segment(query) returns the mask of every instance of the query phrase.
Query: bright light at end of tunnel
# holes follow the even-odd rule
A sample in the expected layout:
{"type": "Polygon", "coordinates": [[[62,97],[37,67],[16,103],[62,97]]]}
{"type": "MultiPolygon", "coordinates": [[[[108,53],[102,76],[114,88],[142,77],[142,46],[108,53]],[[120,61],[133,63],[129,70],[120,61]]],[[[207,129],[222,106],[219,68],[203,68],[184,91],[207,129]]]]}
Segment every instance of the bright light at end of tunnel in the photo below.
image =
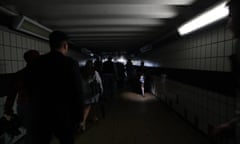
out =
{"type": "Polygon", "coordinates": [[[125,58],[123,56],[119,57],[116,61],[117,61],[121,63],[126,64],[127,61],[126,58],[125,58]]]}
{"type": "Polygon", "coordinates": [[[192,32],[197,30],[212,23],[222,19],[228,16],[229,14],[229,10],[227,6],[226,5],[227,2],[226,1],[216,6],[200,15],[195,18],[184,24],[178,28],[178,33],[179,31],[180,35],[185,35],[192,32]]]}

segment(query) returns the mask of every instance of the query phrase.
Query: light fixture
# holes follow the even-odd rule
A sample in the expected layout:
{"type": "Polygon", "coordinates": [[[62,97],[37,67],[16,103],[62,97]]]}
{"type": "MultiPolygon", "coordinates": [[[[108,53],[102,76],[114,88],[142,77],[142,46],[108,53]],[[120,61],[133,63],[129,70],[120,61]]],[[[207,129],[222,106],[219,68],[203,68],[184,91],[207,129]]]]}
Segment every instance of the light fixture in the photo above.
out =
{"type": "Polygon", "coordinates": [[[125,64],[127,63],[127,61],[125,57],[123,56],[119,56],[121,57],[117,58],[117,62],[119,62],[125,64]]]}
{"type": "Polygon", "coordinates": [[[31,19],[25,16],[19,16],[17,17],[16,17],[14,22],[13,25],[13,26],[16,30],[21,31],[26,33],[37,37],[40,38],[47,40],[48,40],[49,35],[52,31],[52,30],[31,19]]]}
{"type": "Polygon", "coordinates": [[[212,23],[224,18],[228,16],[229,12],[229,11],[226,5],[227,1],[223,2],[205,12],[201,14],[195,18],[184,24],[178,28],[178,33],[179,31],[180,35],[185,35],[192,32],[197,30],[212,23]]]}

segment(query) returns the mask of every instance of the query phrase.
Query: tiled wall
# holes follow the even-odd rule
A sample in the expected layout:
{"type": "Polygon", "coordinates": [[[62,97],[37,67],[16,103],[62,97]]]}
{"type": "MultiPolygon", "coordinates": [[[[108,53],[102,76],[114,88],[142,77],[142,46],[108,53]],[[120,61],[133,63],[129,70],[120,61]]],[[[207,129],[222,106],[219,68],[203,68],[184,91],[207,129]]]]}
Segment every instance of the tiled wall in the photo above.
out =
{"type": "MultiPolygon", "coordinates": [[[[24,68],[26,64],[23,58],[23,55],[27,50],[32,49],[37,50],[42,54],[43,54],[49,51],[49,47],[47,42],[39,39],[28,36],[27,35],[12,31],[7,29],[8,28],[0,27],[0,72],[1,74],[6,73],[11,73],[15,72],[24,68]]],[[[9,143],[10,139],[11,141],[12,139],[6,135],[2,137],[0,137],[0,140],[1,144],[9,143]]],[[[3,112],[3,107],[5,99],[6,98],[0,98],[0,117],[2,116],[3,112]]],[[[17,139],[21,138],[22,135],[15,137],[15,138],[12,142],[16,141],[17,139]]],[[[25,132],[21,133],[24,134],[24,133],[25,132]]]]}
{"type": "MultiPolygon", "coordinates": [[[[230,30],[224,26],[219,25],[204,31],[185,36],[172,43],[162,47],[156,48],[145,56],[146,59],[153,59],[159,62],[161,67],[179,69],[201,70],[217,72],[231,72],[231,64],[229,58],[229,56],[235,53],[235,49],[234,45],[236,41],[233,36],[230,30]]],[[[214,127],[234,117],[236,106],[236,100],[234,97],[217,93],[175,81],[167,80],[166,85],[165,93],[163,94],[161,78],[154,77],[153,87],[152,92],[171,107],[185,119],[198,129],[208,135],[210,130],[214,127]]]]}
{"type": "MultiPolygon", "coordinates": [[[[217,93],[205,90],[200,88],[174,81],[168,80],[163,84],[161,78],[157,77],[152,77],[153,83],[152,89],[151,91],[154,95],[158,96],[161,100],[167,104],[173,109],[187,121],[191,123],[194,127],[198,129],[207,135],[210,135],[212,128],[233,118],[235,114],[235,98],[227,96],[217,93]]],[[[225,144],[230,144],[229,142],[225,144]]]]}
{"type": "MultiPolygon", "coordinates": [[[[49,45],[47,41],[41,40],[24,34],[9,30],[9,29],[0,26],[0,74],[18,72],[16,71],[20,70],[26,66],[26,64],[23,58],[23,54],[30,49],[39,50],[40,54],[44,54],[50,51],[49,45]]],[[[79,60],[84,58],[83,55],[73,50],[69,50],[69,56],[73,57],[74,59],[79,60]]],[[[3,114],[3,107],[5,99],[5,96],[4,98],[0,98],[0,118],[3,114]]],[[[3,144],[8,142],[8,140],[12,140],[7,137],[0,137],[0,143],[3,144]]]]}
{"type": "Polygon", "coordinates": [[[235,40],[231,31],[225,26],[218,26],[213,29],[208,29],[205,31],[195,34],[188,35],[181,38],[177,41],[171,43],[164,46],[160,46],[155,48],[144,57],[144,59],[148,59],[152,60],[153,59],[159,63],[163,67],[169,68],[188,69],[200,70],[215,71],[223,71],[227,72],[231,71],[231,67],[229,57],[231,54],[235,53],[235,48],[234,46],[235,40]]]}
{"type": "MultiPolygon", "coordinates": [[[[23,54],[30,49],[38,50],[41,54],[45,53],[49,51],[49,46],[47,42],[32,37],[9,30],[3,27],[0,27],[0,72],[1,74],[6,73],[11,73],[15,72],[24,68],[26,64],[23,58],[23,54]]],[[[2,114],[2,109],[4,101],[3,98],[0,98],[0,117],[2,114]]]]}

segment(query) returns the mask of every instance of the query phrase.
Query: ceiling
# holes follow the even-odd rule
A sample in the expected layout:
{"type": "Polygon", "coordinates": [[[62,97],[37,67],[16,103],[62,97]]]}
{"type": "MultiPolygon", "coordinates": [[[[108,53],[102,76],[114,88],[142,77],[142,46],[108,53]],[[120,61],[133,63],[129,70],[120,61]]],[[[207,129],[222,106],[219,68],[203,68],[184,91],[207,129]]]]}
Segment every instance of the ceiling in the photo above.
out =
{"type": "Polygon", "coordinates": [[[27,16],[54,30],[60,30],[67,33],[76,49],[86,48],[97,54],[120,53],[125,53],[129,54],[134,53],[147,44],[162,40],[176,31],[176,28],[185,21],[217,2],[217,0],[3,0],[1,4],[9,9],[13,10],[20,14],[27,16]]]}

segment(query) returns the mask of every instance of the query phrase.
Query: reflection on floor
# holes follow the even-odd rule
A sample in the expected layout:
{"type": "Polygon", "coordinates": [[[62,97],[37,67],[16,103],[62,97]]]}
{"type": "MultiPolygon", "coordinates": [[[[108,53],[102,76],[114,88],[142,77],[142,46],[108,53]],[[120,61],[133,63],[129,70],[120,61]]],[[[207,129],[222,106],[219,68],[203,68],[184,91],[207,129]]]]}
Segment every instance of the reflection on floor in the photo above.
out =
{"type": "MultiPolygon", "coordinates": [[[[180,118],[173,112],[164,105],[159,102],[155,97],[147,93],[144,97],[140,95],[133,93],[129,92],[125,92],[116,97],[114,100],[106,104],[106,115],[105,119],[101,119],[96,123],[89,123],[87,130],[83,133],[76,135],[76,144],[209,144],[208,140],[188,125],[180,118]]],[[[55,138],[52,142],[52,144],[58,144],[58,142],[55,138]]]]}

